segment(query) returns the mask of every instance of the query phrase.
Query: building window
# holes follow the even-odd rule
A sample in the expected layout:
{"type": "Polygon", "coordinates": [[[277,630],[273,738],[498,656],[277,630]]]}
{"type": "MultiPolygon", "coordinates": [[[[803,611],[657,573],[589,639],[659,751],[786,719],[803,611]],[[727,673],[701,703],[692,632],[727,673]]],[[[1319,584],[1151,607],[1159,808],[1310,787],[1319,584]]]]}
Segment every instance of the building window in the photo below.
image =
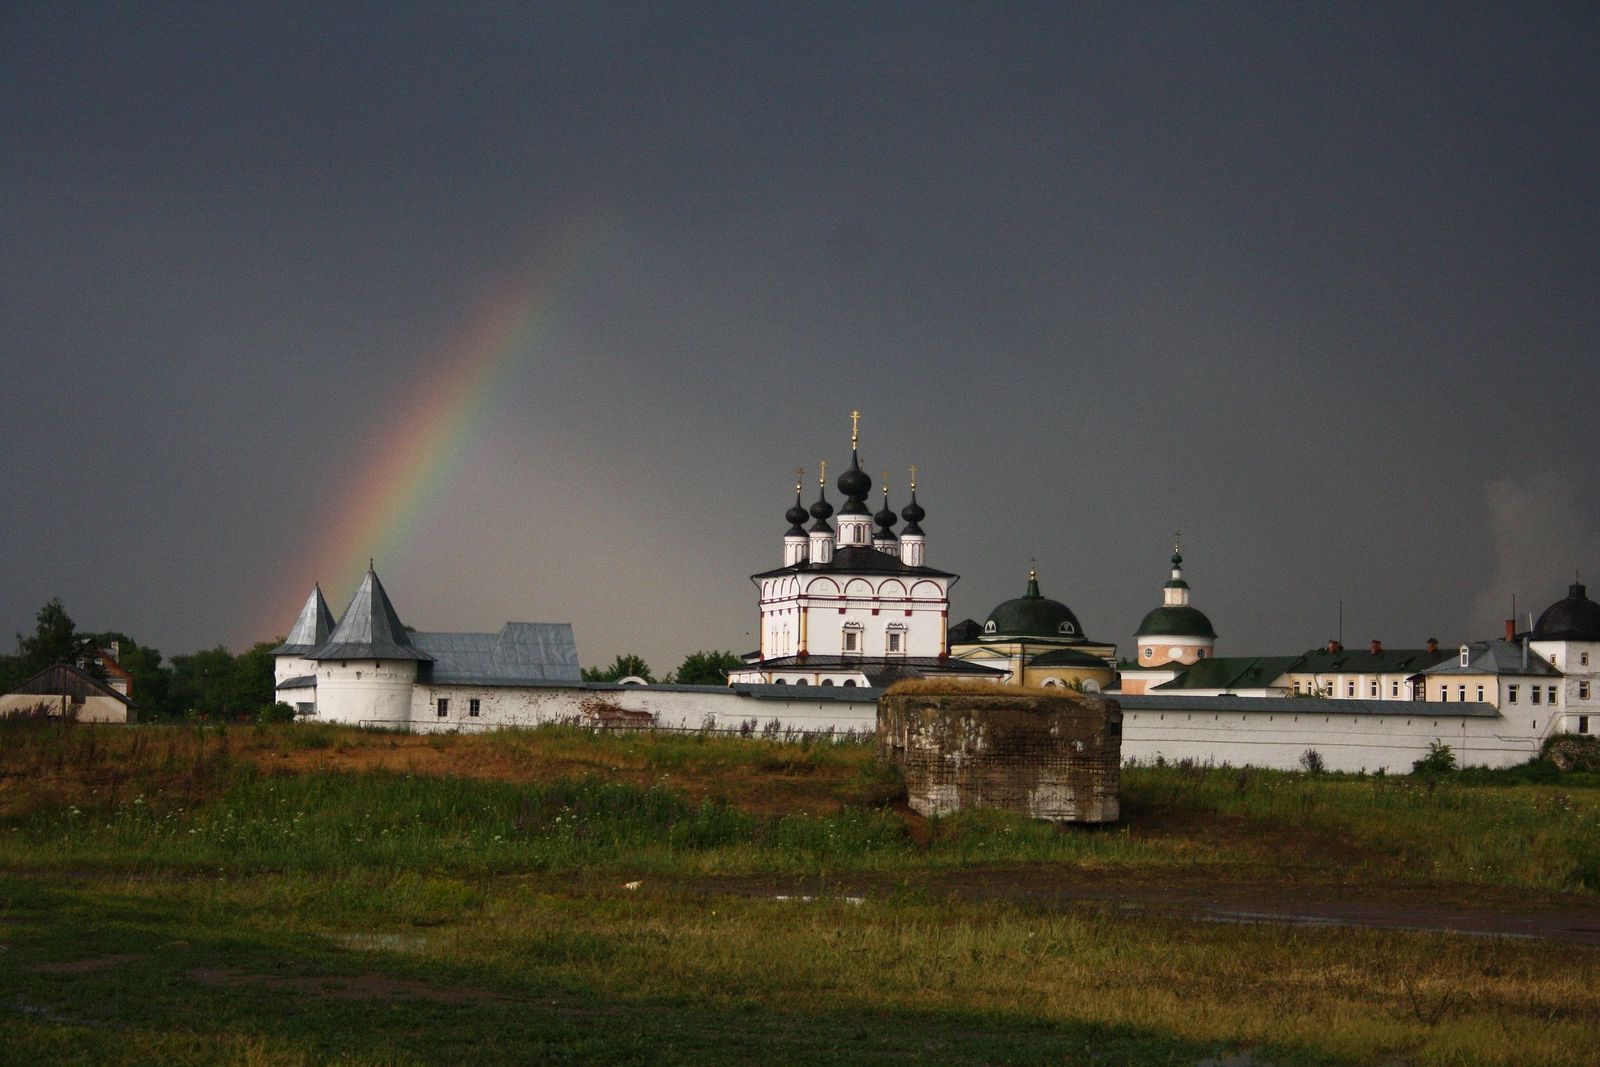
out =
{"type": "Polygon", "coordinates": [[[1551,705],[1558,705],[1557,686],[1549,686],[1547,689],[1547,703],[1551,705]]]}
{"type": "Polygon", "coordinates": [[[847,679],[841,684],[845,687],[856,687],[857,682],[853,679],[847,679]]]}
{"type": "Polygon", "coordinates": [[[1391,682],[1391,697],[1395,698],[1399,698],[1399,682],[1397,680],[1391,682]]]}
{"type": "Polygon", "coordinates": [[[1356,696],[1356,683],[1352,680],[1347,682],[1347,696],[1353,698],[1356,696]]]}
{"type": "Polygon", "coordinates": [[[996,625],[992,620],[985,622],[984,631],[986,633],[996,633],[996,625]]]}
{"type": "Polygon", "coordinates": [[[1460,664],[1463,668],[1469,665],[1469,647],[1466,645],[1462,645],[1459,650],[1460,660],[1460,664]]]}
{"type": "Polygon", "coordinates": [[[862,652],[863,645],[862,638],[862,628],[860,624],[851,623],[845,626],[843,634],[843,651],[848,654],[853,653],[858,654],[862,652]]]}
{"type": "Polygon", "coordinates": [[[1541,690],[1539,686],[1535,685],[1530,685],[1530,703],[1538,706],[1541,702],[1541,690]]]}
{"type": "Polygon", "coordinates": [[[1577,730],[1578,734],[1587,734],[1589,731],[1589,716],[1579,716],[1577,730]]]}
{"type": "Polygon", "coordinates": [[[438,698],[436,702],[436,713],[437,717],[447,717],[449,708],[449,702],[448,698],[438,698]]]}
{"type": "Polygon", "coordinates": [[[480,700],[477,698],[471,698],[469,701],[468,713],[470,717],[480,717],[480,700]]]}
{"type": "Polygon", "coordinates": [[[1458,700],[1461,702],[1466,702],[1466,693],[1467,687],[1463,684],[1458,687],[1458,700]]]}
{"type": "Polygon", "coordinates": [[[1589,663],[1589,652],[1582,652],[1580,655],[1580,664],[1586,667],[1589,663]]]}
{"type": "Polygon", "coordinates": [[[1485,691],[1484,686],[1480,684],[1476,688],[1476,701],[1483,704],[1485,697],[1485,691]]]}
{"type": "Polygon", "coordinates": [[[1580,699],[1586,700],[1590,698],[1590,683],[1586,680],[1578,682],[1578,695],[1580,699]]]}
{"type": "Polygon", "coordinates": [[[794,684],[800,686],[805,686],[809,684],[808,679],[804,678],[798,678],[794,684]]]}
{"type": "Polygon", "coordinates": [[[823,679],[820,685],[825,686],[832,686],[835,684],[831,678],[823,679]]]}
{"type": "Polygon", "coordinates": [[[1145,659],[1149,659],[1153,658],[1154,650],[1150,647],[1143,648],[1143,656],[1145,659]]]}
{"type": "Polygon", "coordinates": [[[1380,683],[1376,678],[1370,681],[1370,696],[1377,699],[1380,695],[1380,683]]]}
{"type": "Polygon", "coordinates": [[[1059,624],[1058,631],[1064,634],[1072,634],[1076,632],[1074,627],[1071,622],[1064,621],[1059,624]]]}
{"type": "Polygon", "coordinates": [[[1196,651],[1196,655],[1197,659],[1202,659],[1206,658],[1207,653],[1206,649],[1202,648],[1196,651]]]}
{"type": "Polygon", "coordinates": [[[1448,702],[1448,686],[1441,686],[1440,695],[1440,702],[1448,702]]]}
{"type": "Polygon", "coordinates": [[[1518,703],[1519,690],[1519,686],[1515,684],[1511,684],[1507,686],[1507,699],[1509,703],[1514,704],[1518,703]]]}

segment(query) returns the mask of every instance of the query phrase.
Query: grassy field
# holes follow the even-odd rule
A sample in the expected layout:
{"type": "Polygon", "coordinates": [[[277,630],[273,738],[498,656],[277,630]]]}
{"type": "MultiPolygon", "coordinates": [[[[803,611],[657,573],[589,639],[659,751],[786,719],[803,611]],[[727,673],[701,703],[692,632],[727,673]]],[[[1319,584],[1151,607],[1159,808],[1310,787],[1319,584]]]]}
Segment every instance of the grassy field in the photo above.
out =
{"type": "Polygon", "coordinates": [[[1600,789],[1581,776],[1530,786],[1509,775],[1428,781],[1173,767],[1127,769],[1121,826],[1063,831],[989,812],[923,821],[897,805],[898,782],[860,745],[548,730],[445,737],[395,735],[319,726],[109,728],[5,722],[0,742],[0,1062],[164,1063],[749,1062],[1199,1062],[1243,1055],[1258,1063],[1593,1063],[1600,1006],[1600,950],[1591,945],[1343,927],[1236,925],[1156,906],[1167,891],[1236,886],[1249,898],[1309,893],[1539,914],[1600,905],[1600,789]]]}

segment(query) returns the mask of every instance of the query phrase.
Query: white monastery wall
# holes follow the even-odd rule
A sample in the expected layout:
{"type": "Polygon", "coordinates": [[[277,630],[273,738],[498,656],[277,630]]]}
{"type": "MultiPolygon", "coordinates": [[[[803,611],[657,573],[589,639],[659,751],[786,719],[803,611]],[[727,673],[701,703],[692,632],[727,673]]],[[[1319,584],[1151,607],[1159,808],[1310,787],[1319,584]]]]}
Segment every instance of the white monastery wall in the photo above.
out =
{"type": "Polygon", "coordinates": [[[1296,770],[1306,749],[1316,749],[1328,771],[1410,773],[1414,761],[1428,754],[1434,740],[1450,746],[1459,766],[1503,767],[1519,764],[1535,756],[1550,730],[1546,719],[1535,730],[1528,719],[1496,716],[1410,715],[1404,703],[1397,702],[1395,715],[1329,712],[1198,711],[1124,708],[1122,757],[1151,763],[1159,756],[1169,762],[1187,758],[1202,762],[1296,770]]]}

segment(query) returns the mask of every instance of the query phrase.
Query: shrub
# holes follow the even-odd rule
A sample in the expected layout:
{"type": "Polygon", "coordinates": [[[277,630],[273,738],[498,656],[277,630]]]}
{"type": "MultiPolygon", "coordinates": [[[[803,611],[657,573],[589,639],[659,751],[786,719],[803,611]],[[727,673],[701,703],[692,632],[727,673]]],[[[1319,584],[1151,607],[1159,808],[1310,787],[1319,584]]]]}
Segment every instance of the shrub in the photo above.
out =
{"type": "Polygon", "coordinates": [[[257,721],[263,723],[281,723],[292,722],[296,715],[295,709],[290,705],[282,701],[269,705],[264,706],[257,712],[257,721]]]}
{"type": "Polygon", "coordinates": [[[1456,759],[1450,746],[1438,740],[1431,741],[1428,754],[1413,763],[1413,774],[1424,775],[1438,775],[1452,773],[1456,768],[1456,759]]]}
{"type": "Polygon", "coordinates": [[[1315,775],[1323,773],[1326,769],[1325,762],[1323,758],[1315,748],[1308,748],[1300,755],[1299,762],[1302,769],[1309,774],[1315,775]]]}

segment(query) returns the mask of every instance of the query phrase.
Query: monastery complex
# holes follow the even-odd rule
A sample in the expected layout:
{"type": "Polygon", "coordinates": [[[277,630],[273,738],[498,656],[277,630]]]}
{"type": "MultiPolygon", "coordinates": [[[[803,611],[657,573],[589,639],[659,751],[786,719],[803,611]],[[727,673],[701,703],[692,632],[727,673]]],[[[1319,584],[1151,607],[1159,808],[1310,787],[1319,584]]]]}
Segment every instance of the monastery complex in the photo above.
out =
{"type": "Polygon", "coordinates": [[[817,499],[806,507],[803,477],[797,479],[777,568],[754,573],[760,641],[722,687],[583,682],[572,628],[566,623],[508,623],[494,633],[426,633],[406,628],[372,567],[337,621],[316,587],[275,655],[277,695],[306,718],[415,730],[460,730],[566,721],[727,730],[778,729],[871,733],[880,692],[899,678],[928,677],[1103,692],[1123,707],[1123,757],[1295,768],[1310,750],[1329,770],[1402,772],[1437,744],[1448,744],[1460,765],[1506,766],[1526,761],[1554,734],[1600,730],[1596,667],[1600,653],[1600,608],[1577,583],[1523,632],[1508,621],[1503,636],[1454,646],[1344,648],[1337,642],[1295,655],[1216,656],[1218,633],[1192,600],[1176,544],[1159,598],[1134,631],[1126,657],[1110,642],[1091,638],[1068,605],[1045,596],[1032,570],[1021,596],[999,602],[982,621],[949,619],[949,593],[959,576],[931,566],[913,469],[909,503],[896,515],[885,487],[876,513],[853,425],[850,461],[834,484],[842,504],[830,502],[825,464],[819,471],[817,499]]]}

